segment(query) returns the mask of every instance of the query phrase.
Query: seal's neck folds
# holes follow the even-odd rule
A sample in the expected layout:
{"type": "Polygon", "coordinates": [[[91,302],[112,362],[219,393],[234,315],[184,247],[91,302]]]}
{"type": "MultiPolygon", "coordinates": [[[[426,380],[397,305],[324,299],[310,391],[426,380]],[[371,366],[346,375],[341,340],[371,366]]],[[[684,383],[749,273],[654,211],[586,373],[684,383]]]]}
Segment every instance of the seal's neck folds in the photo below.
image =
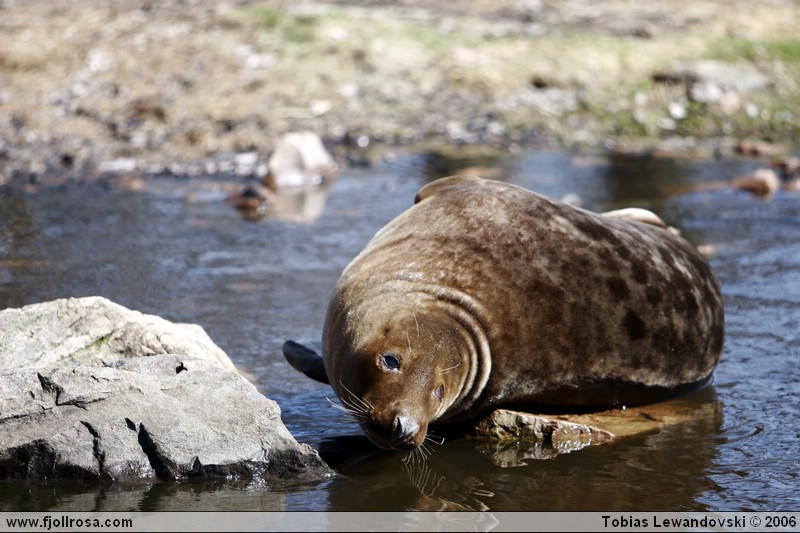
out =
{"type": "Polygon", "coordinates": [[[485,327],[487,314],[480,303],[464,292],[416,279],[407,284],[398,279],[386,284],[381,309],[394,308],[391,304],[392,294],[404,293],[401,300],[405,309],[409,309],[409,292],[415,293],[416,309],[413,315],[414,324],[407,324],[409,329],[415,328],[431,339],[428,349],[431,353],[430,366],[443,374],[442,378],[448,383],[445,399],[435,418],[442,421],[453,420],[470,411],[482,395],[491,375],[492,360],[487,332],[485,327]]]}

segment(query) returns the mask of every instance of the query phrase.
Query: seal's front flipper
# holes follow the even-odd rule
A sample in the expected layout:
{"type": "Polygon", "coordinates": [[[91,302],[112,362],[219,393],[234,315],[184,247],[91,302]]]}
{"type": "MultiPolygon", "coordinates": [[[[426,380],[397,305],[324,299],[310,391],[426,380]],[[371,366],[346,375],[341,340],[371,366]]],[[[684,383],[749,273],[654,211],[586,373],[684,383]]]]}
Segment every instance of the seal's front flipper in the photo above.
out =
{"type": "Polygon", "coordinates": [[[284,356],[291,366],[305,375],[317,381],[328,384],[329,382],[324,366],[322,357],[312,350],[300,344],[287,339],[282,348],[284,356]]]}

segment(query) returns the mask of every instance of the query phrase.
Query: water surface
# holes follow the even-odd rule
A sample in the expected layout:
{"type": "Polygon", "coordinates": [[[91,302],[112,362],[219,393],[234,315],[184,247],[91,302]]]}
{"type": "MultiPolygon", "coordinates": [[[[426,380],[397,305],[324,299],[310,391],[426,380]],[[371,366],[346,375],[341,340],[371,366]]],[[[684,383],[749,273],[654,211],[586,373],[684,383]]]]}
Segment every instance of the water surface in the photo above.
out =
{"type": "Polygon", "coordinates": [[[770,202],[730,189],[690,192],[693,186],[743,174],[761,164],[744,158],[703,161],[592,156],[536,151],[491,163],[508,173],[510,182],[559,198],[576,193],[585,208],[600,211],[629,206],[650,208],[706,251],[722,286],[726,312],[726,347],[712,386],[690,400],[715,406],[707,416],[653,433],[512,468],[498,468],[480,447],[469,441],[446,441],[425,464],[405,464],[397,454],[376,451],[327,401],[332,389],[299,375],[284,361],[279,348],[289,338],[318,347],[328,297],[341,270],[379,228],[410,205],[418,188],[430,180],[424,159],[410,157],[374,168],[345,171],[332,186],[322,215],[314,221],[246,220],[223,201],[222,178],[148,177],[141,192],[90,185],[45,190],[30,195],[0,191],[0,309],[64,297],[101,295],[127,307],[176,321],[200,323],[264,394],[279,402],[285,423],[299,441],[314,445],[342,475],[315,485],[235,482],[155,483],[133,486],[0,483],[0,510],[408,510],[466,509],[499,511],[654,510],[772,511],[796,509],[800,452],[800,364],[800,196],[780,191],[770,202]]]}

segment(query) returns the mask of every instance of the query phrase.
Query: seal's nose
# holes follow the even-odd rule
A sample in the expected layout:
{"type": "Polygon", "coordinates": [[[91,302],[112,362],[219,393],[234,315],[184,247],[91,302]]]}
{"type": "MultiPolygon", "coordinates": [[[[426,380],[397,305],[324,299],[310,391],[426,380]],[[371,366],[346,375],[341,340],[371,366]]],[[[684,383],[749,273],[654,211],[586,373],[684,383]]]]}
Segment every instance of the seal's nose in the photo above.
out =
{"type": "Polygon", "coordinates": [[[415,435],[419,432],[420,428],[419,424],[410,416],[404,414],[400,414],[395,417],[391,430],[392,440],[397,444],[409,444],[413,445],[415,435]]]}
{"type": "Polygon", "coordinates": [[[412,416],[401,411],[389,416],[385,421],[373,420],[362,422],[362,426],[368,438],[381,448],[392,450],[409,450],[418,447],[425,438],[427,426],[423,426],[412,416]]]}

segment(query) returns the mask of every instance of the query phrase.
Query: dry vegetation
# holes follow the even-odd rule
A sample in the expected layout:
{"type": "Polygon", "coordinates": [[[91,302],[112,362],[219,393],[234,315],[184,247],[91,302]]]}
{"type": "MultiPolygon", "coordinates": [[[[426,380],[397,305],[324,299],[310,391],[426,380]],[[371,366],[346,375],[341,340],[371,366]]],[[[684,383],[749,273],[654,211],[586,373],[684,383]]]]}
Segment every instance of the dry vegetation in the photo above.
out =
{"type": "Polygon", "coordinates": [[[251,150],[267,152],[279,134],[300,128],[314,130],[339,151],[355,149],[369,140],[372,146],[486,144],[502,149],[539,144],[598,146],[634,141],[652,144],[671,137],[708,139],[752,137],[791,144],[800,132],[800,39],[797,32],[799,1],[660,0],[656,2],[572,0],[457,1],[448,3],[356,1],[329,2],[170,0],[6,0],[0,3],[0,183],[34,175],[90,172],[100,162],[130,157],[137,162],[185,162],[251,150]],[[719,86],[727,99],[702,101],[691,98],[692,64],[708,58],[766,77],[767,85],[749,91],[719,86]]]}

